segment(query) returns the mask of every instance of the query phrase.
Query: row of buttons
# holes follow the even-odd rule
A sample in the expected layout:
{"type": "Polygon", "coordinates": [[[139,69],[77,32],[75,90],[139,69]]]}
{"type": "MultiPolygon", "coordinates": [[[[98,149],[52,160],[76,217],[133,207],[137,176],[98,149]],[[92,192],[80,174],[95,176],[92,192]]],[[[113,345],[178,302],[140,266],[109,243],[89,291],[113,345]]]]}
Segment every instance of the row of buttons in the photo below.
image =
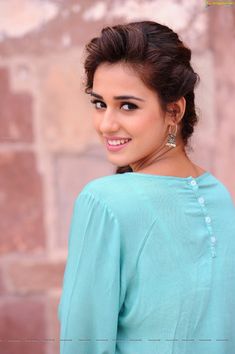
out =
{"type": "MultiPolygon", "coordinates": [[[[211,224],[211,218],[208,214],[207,216],[207,210],[205,204],[205,200],[203,196],[199,196],[197,199],[202,208],[203,212],[205,216],[205,221],[210,235],[211,247],[211,253],[212,257],[216,257],[215,246],[216,241],[216,237],[213,234],[213,230],[211,224]]],[[[190,177],[190,181],[189,182],[195,191],[195,194],[198,189],[198,185],[195,179],[192,178],[194,177],[190,177]]]]}

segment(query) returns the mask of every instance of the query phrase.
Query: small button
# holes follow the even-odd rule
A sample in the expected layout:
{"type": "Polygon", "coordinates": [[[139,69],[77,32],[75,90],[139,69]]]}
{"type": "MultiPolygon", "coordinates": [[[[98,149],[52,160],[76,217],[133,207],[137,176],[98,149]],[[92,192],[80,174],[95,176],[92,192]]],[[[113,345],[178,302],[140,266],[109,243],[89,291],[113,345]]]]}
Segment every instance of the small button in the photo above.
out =
{"type": "Polygon", "coordinates": [[[189,183],[191,183],[191,185],[195,186],[197,184],[195,180],[193,180],[189,183]]]}
{"type": "Polygon", "coordinates": [[[214,246],[211,246],[211,254],[213,258],[216,257],[216,252],[214,246]]]}
{"type": "Polygon", "coordinates": [[[206,216],[205,219],[206,223],[210,223],[211,221],[211,220],[210,216],[206,216]]]}
{"type": "Polygon", "coordinates": [[[212,236],[211,235],[211,239],[210,237],[212,243],[215,243],[216,241],[216,237],[212,236]]]}
{"type": "Polygon", "coordinates": [[[202,204],[204,203],[204,198],[203,197],[199,197],[198,200],[199,203],[202,204]]]}

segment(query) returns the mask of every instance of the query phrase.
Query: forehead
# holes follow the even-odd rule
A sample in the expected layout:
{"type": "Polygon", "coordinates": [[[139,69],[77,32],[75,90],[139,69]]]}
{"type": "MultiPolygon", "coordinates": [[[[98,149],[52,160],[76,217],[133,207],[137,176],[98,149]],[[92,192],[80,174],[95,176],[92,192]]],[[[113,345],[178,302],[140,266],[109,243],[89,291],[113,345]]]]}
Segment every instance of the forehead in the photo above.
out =
{"type": "Polygon", "coordinates": [[[137,72],[125,63],[102,63],[97,68],[94,75],[93,86],[94,91],[101,94],[105,92],[110,93],[120,94],[127,93],[132,94],[147,95],[151,92],[153,93],[143,82],[140,78],[137,72]]]}

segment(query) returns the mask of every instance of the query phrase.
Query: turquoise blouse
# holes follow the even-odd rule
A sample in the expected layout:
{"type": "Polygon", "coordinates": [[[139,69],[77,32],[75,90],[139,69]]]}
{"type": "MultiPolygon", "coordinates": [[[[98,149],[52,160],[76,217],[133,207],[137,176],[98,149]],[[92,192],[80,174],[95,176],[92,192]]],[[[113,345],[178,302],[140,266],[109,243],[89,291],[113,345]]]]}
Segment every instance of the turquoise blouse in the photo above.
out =
{"type": "Polygon", "coordinates": [[[127,172],[98,178],[87,183],[75,200],[68,242],[68,255],[64,275],[62,292],[58,309],[58,318],[60,322],[60,354],[235,354],[235,207],[231,195],[222,182],[208,171],[198,177],[181,177],[127,172]]]}

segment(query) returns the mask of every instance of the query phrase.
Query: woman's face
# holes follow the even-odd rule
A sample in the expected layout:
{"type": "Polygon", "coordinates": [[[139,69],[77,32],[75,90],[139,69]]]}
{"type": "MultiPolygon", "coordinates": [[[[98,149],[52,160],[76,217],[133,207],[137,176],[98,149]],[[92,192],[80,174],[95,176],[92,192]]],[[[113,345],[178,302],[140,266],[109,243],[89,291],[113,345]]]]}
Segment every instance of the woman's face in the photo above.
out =
{"type": "Polygon", "coordinates": [[[93,117],[94,126],[100,138],[106,149],[108,160],[113,164],[119,166],[131,165],[151,156],[165,143],[169,127],[169,122],[165,119],[165,114],[162,110],[156,93],[148,88],[142,81],[137,74],[126,65],[122,63],[108,64],[110,63],[102,63],[97,67],[94,77],[91,95],[94,106],[93,117]],[[132,139],[120,146],[120,139],[132,139]]]}

